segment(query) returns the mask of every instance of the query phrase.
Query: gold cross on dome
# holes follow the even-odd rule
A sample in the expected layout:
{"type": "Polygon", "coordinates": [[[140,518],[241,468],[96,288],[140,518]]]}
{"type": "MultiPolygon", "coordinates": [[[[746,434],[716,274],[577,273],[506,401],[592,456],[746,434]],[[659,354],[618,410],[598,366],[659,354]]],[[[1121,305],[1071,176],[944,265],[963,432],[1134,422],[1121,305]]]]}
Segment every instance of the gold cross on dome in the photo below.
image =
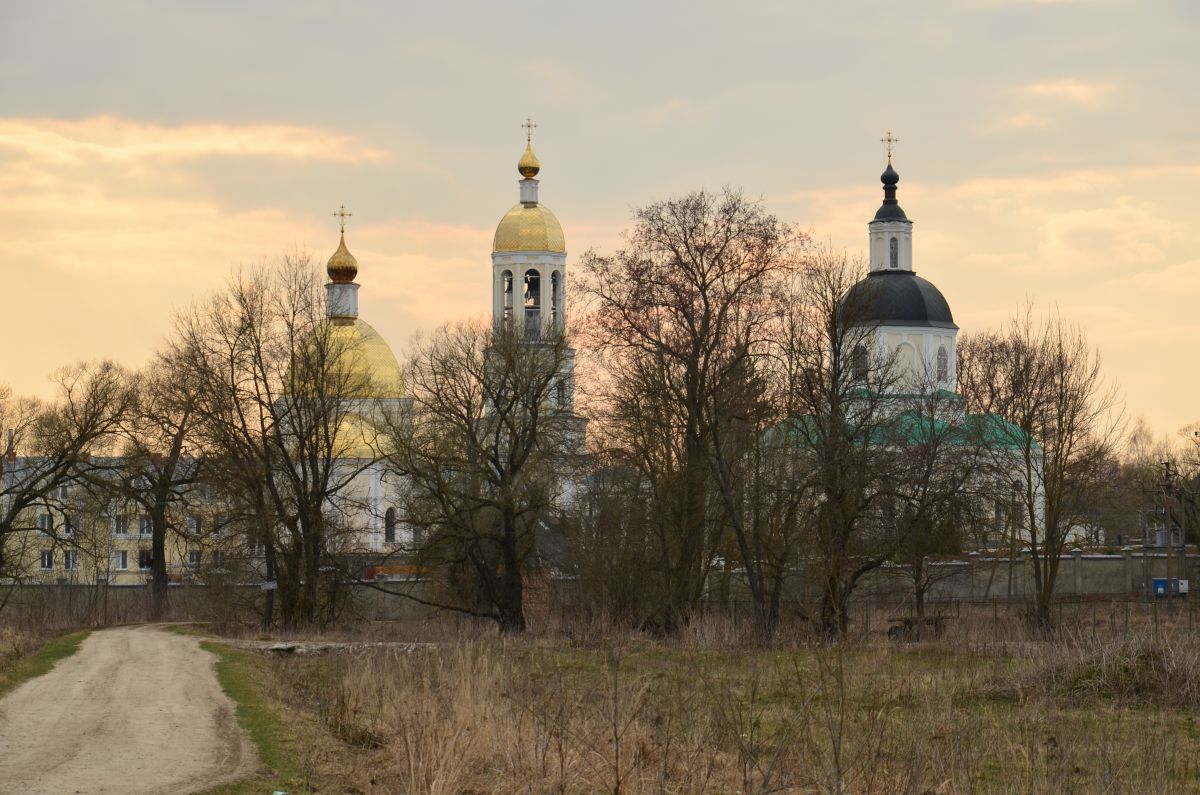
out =
{"type": "Polygon", "coordinates": [[[893,152],[894,144],[900,141],[898,138],[894,137],[892,132],[889,128],[885,137],[878,140],[886,144],[887,148],[888,164],[891,164],[893,152]]]}
{"type": "Polygon", "coordinates": [[[346,211],[344,205],[340,205],[339,211],[332,213],[333,216],[339,219],[340,231],[344,234],[346,223],[346,219],[352,216],[352,213],[346,211]]]}
{"type": "Polygon", "coordinates": [[[532,122],[531,118],[527,117],[526,121],[520,126],[526,129],[527,135],[527,143],[531,142],[532,129],[536,128],[537,124],[532,122]]]}

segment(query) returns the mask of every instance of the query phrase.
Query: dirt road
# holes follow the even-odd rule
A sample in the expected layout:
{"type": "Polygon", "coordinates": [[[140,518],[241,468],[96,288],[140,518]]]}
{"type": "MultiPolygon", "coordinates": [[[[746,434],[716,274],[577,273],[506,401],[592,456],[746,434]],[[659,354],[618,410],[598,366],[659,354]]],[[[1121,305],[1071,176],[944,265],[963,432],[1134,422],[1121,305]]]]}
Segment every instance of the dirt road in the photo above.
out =
{"type": "Polygon", "coordinates": [[[50,673],[25,683],[0,701],[0,793],[35,795],[54,793],[190,793],[251,774],[256,763],[252,746],[235,724],[232,704],[217,684],[213,656],[199,647],[198,639],[149,626],[92,632],[75,655],[58,663],[50,673]]]}

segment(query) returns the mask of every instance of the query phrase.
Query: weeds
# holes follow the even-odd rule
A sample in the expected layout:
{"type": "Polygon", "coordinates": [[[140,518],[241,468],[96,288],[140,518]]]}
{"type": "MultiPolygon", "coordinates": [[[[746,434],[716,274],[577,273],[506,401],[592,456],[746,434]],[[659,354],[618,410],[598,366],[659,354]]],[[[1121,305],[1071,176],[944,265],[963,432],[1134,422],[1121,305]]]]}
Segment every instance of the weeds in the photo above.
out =
{"type": "Polygon", "coordinates": [[[1199,774],[1200,726],[1192,714],[1200,687],[1200,654],[1191,640],[1124,634],[1107,638],[1075,637],[1048,642],[979,639],[959,628],[945,638],[909,644],[862,642],[827,648],[799,643],[742,645],[728,624],[689,627],[678,641],[657,641],[607,630],[562,637],[455,639],[407,652],[391,649],[272,661],[284,678],[281,685],[341,749],[324,757],[314,774],[319,791],[430,793],[802,793],[914,795],[945,793],[1169,792],[1186,790],[1199,774]]]}

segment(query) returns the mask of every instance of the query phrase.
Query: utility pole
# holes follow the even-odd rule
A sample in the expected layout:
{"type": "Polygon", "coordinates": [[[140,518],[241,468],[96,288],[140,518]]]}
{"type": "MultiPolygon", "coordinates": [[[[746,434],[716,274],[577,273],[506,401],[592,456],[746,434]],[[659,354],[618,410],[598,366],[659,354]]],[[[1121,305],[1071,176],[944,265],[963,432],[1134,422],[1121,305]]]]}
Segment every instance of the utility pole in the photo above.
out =
{"type": "Polygon", "coordinates": [[[1169,615],[1172,596],[1172,582],[1171,578],[1172,566],[1173,531],[1171,524],[1171,515],[1169,501],[1169,496],[1171,488],[1171,463],[1165,459],[1161,464],[1163,468],[1163,479],[1161,483],[1162,507],[1166,532],[1167,547],[1166,556],[1166,602],[1169,615]]]}

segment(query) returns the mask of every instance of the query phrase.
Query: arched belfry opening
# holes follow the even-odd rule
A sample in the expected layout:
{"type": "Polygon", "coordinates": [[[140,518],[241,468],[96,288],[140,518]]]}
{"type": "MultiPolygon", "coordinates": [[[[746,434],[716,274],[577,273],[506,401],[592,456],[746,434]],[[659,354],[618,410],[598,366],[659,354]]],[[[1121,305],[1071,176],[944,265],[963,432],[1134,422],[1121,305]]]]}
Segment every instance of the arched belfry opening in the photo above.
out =
{"type": "Polygon", "coordinates": [[[504,270],[502,277],[502,289],[503,323],[506,328],[511,325],[514,305],[513,300],[513,273],[509,270],[504,270]]]}
{"type": "Polygon", "coordinates": [[[537,269],[527,269],[524,275],[524,312],[525,334],[532,338],[540,338],[542,305],[541,300],[541,275],[537,269]]]}
{"type": "Polygon", "coordinates": [[[561,277],[559,272],[556,270],[551,273],[551,314],[550,318],[553,328],[557,331],[561,329],[562,321],[562,311],[561,307],[562,293],[561,277]]]}

